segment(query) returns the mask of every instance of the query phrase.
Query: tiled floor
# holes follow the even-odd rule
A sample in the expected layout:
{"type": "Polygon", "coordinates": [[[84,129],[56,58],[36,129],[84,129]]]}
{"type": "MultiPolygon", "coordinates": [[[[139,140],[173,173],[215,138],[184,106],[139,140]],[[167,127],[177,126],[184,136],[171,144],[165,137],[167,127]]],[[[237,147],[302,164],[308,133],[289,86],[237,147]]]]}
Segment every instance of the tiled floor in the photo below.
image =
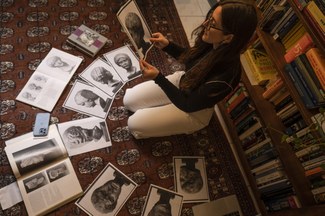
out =
{"type": "MultiPolygon", "coordinates": [[[[193,45],[194,41],[194,40],[191,36],[192,31],[201,24],[204,20],[205,16],[210,8],[211,7],[208,1],[209,0],[174,0],[176,7],[182,23],[185,31],[187,35],[190,45],[193,45]]],[[[215,110],[216,113],[219,118],[221,124],[226,132],[226,135],[231,146],[240,169],[243,172],[242,166],[240,164],[239,159],[234,148],[232,139],[231,138],[227,132],[228,129],[225,126],[225,124],[222,116],[221,115],[220,111],[216,105],[215,110]]],[[[245,174],[243,173],[244,178],[247,186],[250,192],[251,192],[249,183],[245,177],[245,174]]],[[[256,202],[253,198],[253,200],[256,206],[256,202]]]]}
{"type": "Polygon", "coordinates": [[[189,41],[192,46],[194,41],[194,40],[191,36],[192,31],[201,24],[204,20],[205,16],[210,8],[210,3],[209,5],[208,0],[174,0],[177,10],[181,20],[189,41]]]}

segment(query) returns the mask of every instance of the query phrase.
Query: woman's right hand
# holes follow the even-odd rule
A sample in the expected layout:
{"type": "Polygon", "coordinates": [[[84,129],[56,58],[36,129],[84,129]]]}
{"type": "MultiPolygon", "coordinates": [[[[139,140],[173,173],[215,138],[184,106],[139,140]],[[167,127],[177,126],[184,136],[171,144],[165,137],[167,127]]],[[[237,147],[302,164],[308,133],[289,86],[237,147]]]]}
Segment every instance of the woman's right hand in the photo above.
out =
{"type": "Polygon", "coordinates": [[[168,47],[169,41],[159,32],[155,33],[153,33],[151,38],[149,40],[153,43],[155,44],[153,45],[160,49],[162,49],[166,47],[167,45],[168,47]]]}

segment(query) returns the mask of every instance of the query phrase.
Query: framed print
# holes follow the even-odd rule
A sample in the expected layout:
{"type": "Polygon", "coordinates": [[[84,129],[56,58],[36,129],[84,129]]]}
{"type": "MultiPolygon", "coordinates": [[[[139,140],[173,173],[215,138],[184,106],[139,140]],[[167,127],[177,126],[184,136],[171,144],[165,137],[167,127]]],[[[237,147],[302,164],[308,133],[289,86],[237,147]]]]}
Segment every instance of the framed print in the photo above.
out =
{"type": "Polygon", "coordinates": [[[77,79],[70,91],[68,96],[64,102],[63,107],[76,111],[83,113],[87,115],[102,118],[106,118],[112,103],[113,98],[104,93],[99,89],[86,83],[77,79]]]}
{"type": "Polygon", "coordinates": [[[209,202],[209,195],[206,172],[205,161],[204,157],[182,156],[173,157],[174,170],[175,190],[179,193],[183,195],[184,199],[184,203],[203,202],[209,202]]]}
{"type": "Polygon", "coordinates": [[[175,216],[179,216],[181,213],[183,197],[182,195],[170,190],[151,184],[149,188],[144,207],[141,216],[154,216],[158,215],[175,216]]]}
{"type": "Polygon", "coordinates": [[[113,66],[124,82],[134,79],[142,75],[141,70],[140,72],[139,60],[129,46],[123,46],[110,52],[104,54],[105,59],[113,66]]]}
{"type": "Polygon", "coordinates": [[[99,149],[109,147],[112,145],[106,121],[100,118],[94,117],[90,117],[88,118],[80,119],[57,124],[59,132],[68,152],[69,156],[81,154],[87,152],[93,151],[99,149]]]}
{"type": "Polygon", "coordinates": [[[134,0],[130,0],[124,4],[117,13],[118,19],[124,30],[130,39],[133,45],[136,49],[140,57],[141,58],[145,59],[149,50],[151,49],[153,45],[149,39],[152,34],[150,29],[139,8],[134,0]]]}
{"type": "Polygon", "coordinates": [[[122,88],[124,84],[122,79],[118,74],[113,67],[103,60],[99,58],[98,58],[92,62],[79,76],[86,81],[92,85],[95,86],[101,90],[105,93],[112,97],[122,88]]]}
{"type": "Polygon", "coordinates": [[[87,189],[84,194],[81,198],[77,200],[75,204],[78,206],[89,215],[98,216],[113,216],[118,214],[118,213],[134,190],[136,189],[137,185],[134,181],[127,176],[110,163],[109,162],[103,170],[96,178],[93,182],[87,189]]]}

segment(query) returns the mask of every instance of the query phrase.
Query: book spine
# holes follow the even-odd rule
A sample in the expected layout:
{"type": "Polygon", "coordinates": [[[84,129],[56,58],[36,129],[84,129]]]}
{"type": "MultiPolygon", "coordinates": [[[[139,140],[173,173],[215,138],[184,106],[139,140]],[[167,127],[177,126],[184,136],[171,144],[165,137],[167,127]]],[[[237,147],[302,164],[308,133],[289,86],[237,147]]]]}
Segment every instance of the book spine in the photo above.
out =
{"type": "Polygon", "coordinates": [[[325,90],[325,59],[324,54],[323,56],[318,48],[310,48],[306,53],[307,58],[309,61],[312,67],[322,86],[323,90],[325,90]]]}
{"type": "Polygon", "coordinates": [[[314,45],[313,41],[308,33],[305,33],[291,49],[287,51],[287,52],[284,56],[285,59],[287,63],[289,63],[291,62],[299,55],[306,52],[306,51],[314,45]]]}
{"type": "Polygon", "coordinates": [[[272,96],[279,90],[280,90],[283,85],[284,85],[283,80],[280,78],[276,80],[273,85],[272,85],[265,90],[262,94],[263,98],[268,99],[272,96]]]}
{"type": "Polygon", "coordinates": [[[293,67],[289,64],[285,65],[285,67],[286,72],[289,74],[289,75],[295,86],[297,91],[300,96],[300,97],[304,103],[307,108],[310,109],[315,108],[315,106],[311,99],[308,95],[308,94],[306,90],[303,86],[298,77],[293,67]]]}
{"type": "Polygon", "coordinates": [[[325,159],[325,155],[315,158],[312,159],[304,162],[303,161],[302,166],[304,166],[304,167],[315,163],[321,161],[325,159]]]}
{"type": "Polygon", "coordinates": [[[307,4],[308,2],[308,0],[294,0],[294,2],[299,10],[302,11],[307,4]]]}
{"type": "Polygon", "coordinates": [[[323,32],[325,32],[325,16],[314,1],[310,1],[307,5],[306,8],[306,10],[308,10],[310,15],[314,18],[313,19],[317,24],[322,31],[323,32]]]}
{"type": "Polygon", "coordinates": [[[273,35],[273,39],[276,40],[282,40],[285,35],[290,31],[299,20],[296,14],[293,14],[293,15],[283,27],[278,30],[278,32],[277,32],[273,35]]]}
{"type": "Polygon", "coordinates": [[[250,171],[254,174],[255,173],[261,172],[271,167],[275,167],[276,165],[280,165],[281,163],[281,161],[277,158],[273,160],[260,166],[253,169],[250,171]]]}
{"type": "Polygon", "coordinates": [[[236,98],[235,96],[235,98],[229,105],[226,109],[227,113],[230,113],[233,109],[234,111],[234,108],[238,106],[244,99],[249,97],[248,93],[244,90],[240,93],[239,94],[236,98]]]}

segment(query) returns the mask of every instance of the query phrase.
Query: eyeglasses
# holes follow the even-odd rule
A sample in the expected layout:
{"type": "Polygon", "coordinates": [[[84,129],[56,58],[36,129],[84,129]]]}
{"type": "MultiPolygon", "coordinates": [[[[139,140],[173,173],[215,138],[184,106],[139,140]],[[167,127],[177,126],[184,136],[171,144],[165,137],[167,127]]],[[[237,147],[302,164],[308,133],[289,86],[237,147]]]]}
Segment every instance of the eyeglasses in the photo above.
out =
{"type": "Polygon", "coordinates": [[[212,22],[215,20],[213,18],[211,14],[209,17],[205,22],[206,29],[209,30],[212,28],[213,29],[221,31],[225,33],[229,33],[229,32],[221,28],[216,27],[212,22]]]}

